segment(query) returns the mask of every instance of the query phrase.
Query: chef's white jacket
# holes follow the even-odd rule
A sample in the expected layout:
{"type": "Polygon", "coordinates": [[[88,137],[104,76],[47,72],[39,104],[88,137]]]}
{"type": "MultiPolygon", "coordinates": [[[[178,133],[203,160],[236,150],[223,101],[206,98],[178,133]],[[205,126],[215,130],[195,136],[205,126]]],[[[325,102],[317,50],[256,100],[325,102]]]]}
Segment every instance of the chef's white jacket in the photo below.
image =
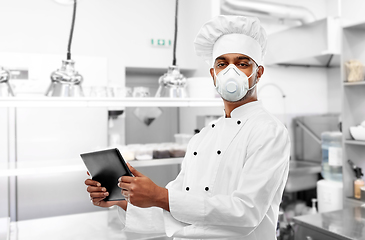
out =
{"type": "Polygon", "coordinates": [[[236,108],[231,113],[231,118],[220,118],[215,123],[205,127],[202,131],[194,136],[189,143],[185,157],[182,163],[182,169],[176,179],[167,185],[169,201],[170,212],[155,207],[142,209],[128,204],[127,211],[119,210],[120,215],[125,231],[144,233],[156,233],[163,232],[168,236],[172,236],[176,239],[239,239],[272,240],[276,239],[276,230],[279,209],[289,170],[290,142],[289,136],[285,126],[264,109],[260,101],[255,101],[236,108]]]}

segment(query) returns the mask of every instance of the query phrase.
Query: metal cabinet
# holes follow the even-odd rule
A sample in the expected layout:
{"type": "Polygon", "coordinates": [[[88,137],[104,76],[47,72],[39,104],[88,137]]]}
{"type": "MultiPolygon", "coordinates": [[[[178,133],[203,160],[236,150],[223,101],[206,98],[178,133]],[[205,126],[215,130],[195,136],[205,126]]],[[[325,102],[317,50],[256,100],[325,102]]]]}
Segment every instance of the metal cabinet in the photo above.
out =
{"type": "Polygon", "coordinates": [[[101,149],[107,147],[107,108],[63,108],[15,108],[13,123],[15,131],[9,132],[9,150],[15,157],[9,160],[9,164],[16,164],[16,168],[23,171],[16,174],[9,173],[9,187],[10,193],[9,210],[12,221],[59,215],[92,211],[96,209],[89,201],[83,182],[87,176],[85,171],[75,171],[57,173],[58,165],[54,166],[56,162],[64,162],[81,161],[78,157],[80,153],[101,149]],[[40,173],[37,169],[46,168],[49,172],[40,173]]]}
{"type": "Polygon", "coordinates": [[[315,214],[311,214],[294,217],[293,219],[295,223],[294,229],[295,231],[295,240],[331,240],[329,239],[337,240],[360,240],[364,239],[365,233],[364,223],[365,215],[365,208],[359,207],[353,208],[345,208],[341,210],[334,211],[315,214]]]}
{"type": "Polygon", "coordinates": [[[301,225],[296,226],[298,227],[295,233],[295,240],[331,240],[346,239],[344,238],[336,238],[315,230],[311,228],[301,225]]]}

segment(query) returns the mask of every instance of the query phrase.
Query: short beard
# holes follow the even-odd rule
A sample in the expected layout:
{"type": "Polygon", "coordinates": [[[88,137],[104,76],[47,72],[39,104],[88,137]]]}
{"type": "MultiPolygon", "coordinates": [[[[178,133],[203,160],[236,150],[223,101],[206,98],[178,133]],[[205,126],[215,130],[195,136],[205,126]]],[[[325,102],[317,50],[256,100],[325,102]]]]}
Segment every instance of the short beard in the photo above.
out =
{"type": "Polygon", "coordinates": [[[252,96],[254,90],[256,86],[255,87],[248,91],[247,92],[245,96],[241,99],[238,101],[243,101],[252,96]]]}

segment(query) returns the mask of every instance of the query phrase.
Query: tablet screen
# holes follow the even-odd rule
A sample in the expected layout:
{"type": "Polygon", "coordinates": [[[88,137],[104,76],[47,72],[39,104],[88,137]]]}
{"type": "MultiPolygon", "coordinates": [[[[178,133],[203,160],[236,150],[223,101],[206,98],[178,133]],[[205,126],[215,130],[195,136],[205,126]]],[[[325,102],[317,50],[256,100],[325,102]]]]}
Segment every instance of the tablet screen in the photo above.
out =
{"type": "Polygon", "coordinates": [[[124,200],[124,196],[121,194],[121,190],[118,186],[118,179],[122,176],[132,176],[130,171],[118,149],[108,149],[108,150],[86,153],[80,155],[84,162],[88,170],[91,175],[93,180],[100,182],[102,187],[105,187],[110,194],[103,200],[108,201],[124,200]]]}

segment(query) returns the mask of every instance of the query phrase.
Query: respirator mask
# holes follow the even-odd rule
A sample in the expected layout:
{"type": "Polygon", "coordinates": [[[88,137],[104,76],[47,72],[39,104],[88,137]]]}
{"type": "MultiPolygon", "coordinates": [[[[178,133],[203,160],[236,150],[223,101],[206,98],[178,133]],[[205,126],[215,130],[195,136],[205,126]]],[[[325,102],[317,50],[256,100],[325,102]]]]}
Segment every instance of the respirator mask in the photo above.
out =
{"type": "MultiPolygon", "coordinates": [[[[233,64],[229,64],[228,66],[217,74],[215,74],[216,82],[215,88],[222,98],[226,100],[231,102],[235,102],[240,100],[246,95],[248,91],[252,89],[256,86],[256,82],[250,89],[249,86],[249,79],[257,70],[257,68],[253,71],[251,75],[247,77],[245,73],[240,70],[233,64]]],[[[214,72],[215,73],[215,69],[214,72]]]]}

